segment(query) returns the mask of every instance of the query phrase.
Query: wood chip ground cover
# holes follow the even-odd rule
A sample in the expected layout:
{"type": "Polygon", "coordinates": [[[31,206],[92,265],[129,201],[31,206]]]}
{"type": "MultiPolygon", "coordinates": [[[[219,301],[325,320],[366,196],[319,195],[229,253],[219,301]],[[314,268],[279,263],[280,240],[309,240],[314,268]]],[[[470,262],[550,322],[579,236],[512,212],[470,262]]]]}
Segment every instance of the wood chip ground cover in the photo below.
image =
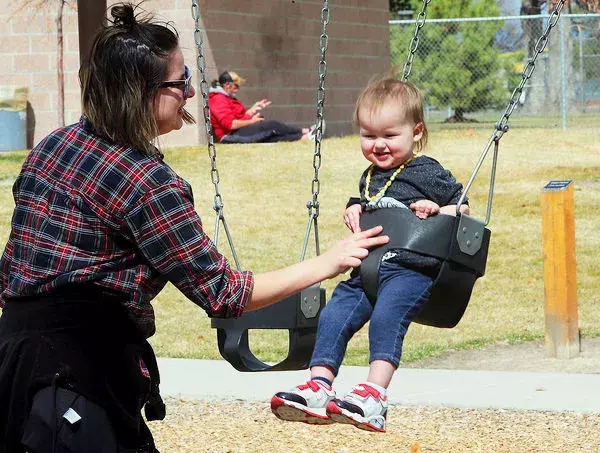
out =
{"type": "Polygon", "coordinates": [[[519,453],[528,452],[553,453],[600,452],[600,414],[583,414],[567,412],[554,412],[483,410],[440,408],[412,408],[396,406],[390,408],[386,434],[364,432],[348,425],[312,426],[301,423],[282,422],[273,416],[267,402],[261,403],[233,401],[208,402],[167,398],[168,415],[164,421],[150,423],[160,452],[172,453],[326,452],[337,453],[372,452],[448,453],[461,452],[519,453]]]}

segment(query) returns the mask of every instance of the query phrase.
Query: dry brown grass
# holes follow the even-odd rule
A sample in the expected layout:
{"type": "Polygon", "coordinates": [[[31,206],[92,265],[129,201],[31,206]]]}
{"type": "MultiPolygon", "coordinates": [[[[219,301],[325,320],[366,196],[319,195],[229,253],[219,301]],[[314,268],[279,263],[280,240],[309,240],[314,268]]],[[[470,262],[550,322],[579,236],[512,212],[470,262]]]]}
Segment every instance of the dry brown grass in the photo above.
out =
{"type": "MultiPolygon", "coordinates": [[[[597,336],[600,314],[597,309],[598,271],[594,263],[594,254],[600,240],[594,226],[600,224],[594,201],[600,188],[597,134],[592,129],[566,132],[534,129],[513,131],[504,137],[501,146],[491,226],[493,234],[486,276],[478,282],[469,309],[459,326],[449,331],[413,325],[406,341],[405,360],[411,360],[452,348],[474,346],[499,340],[519,341],[543,337],[543,289],[541,243],[540,196],[542,187],[549,179],[574,179],[576,190],[577,253],[581,329],[584,335],[597,336]]],[[[219,147],[219,164],[227,218],[244,268],[260,271],[292,263],[298,259],[307,220],[305,202],[311,198],[312,148],[309,144],[284,144],[275,146],[219,147]]],[[[366,163],[358,150],[356,137],[328,140],[323,144],[320,229],[322,247],[347,234],[339,216],[348,196],[357,193],[356,183],[366,163]]],[[[181,303],[176,291],[172,290],[162,294],[157,305],[159,328],[155,343],[160,352],[185,356],[218,357],[213,335],[207,328],[208,320],[189,304],[181,303]],[[195,326],[180,322],[188,316],[194,316],[195,326]],[[172,335],[172,328],[163,329],[167,323],[178,329],[182,335],[172,335]],[[173,317],[173,313],[181,310],[182,314],[173,317]]],[[[432,133],[429,154],[437,158],[461,180],[466,181],[489,135],[485,131],[467,130],[432,133]]],[[[193,181],[196,193],[197,205],[212,233],[214,215],[211,210],[212,188],[208,180],[208,159],[203,155],[198,166],[189,167],[187,177],[193,181]]],[[[256,351],[265,359],[279,359],[285,344],[284,334],[268,332],[250,336],[256,351]]],[[[484,216],[488,184],[487,165],[470,193],[475,215],[484,216]]],[[[366,330],[353,338],[347,359],[347,364],[365,364],[367,352],[366,330]]],[[[196,162],[197,150],[178,150],[172,157],[179,161],[187,152],[189,163],[196,162]]],[[[335,281],[329,281],[324,284],[330,294],[335,281]]],[[[226,251],[227,244],[222,240],[220,246],[226,251]]]]}
{"type": "MultiPolygon", "coordinates": [[[[600,242],[600,215],[596,209],[600,185],[600,145],[597,132],[592,129],[575,130],[515,129],[504,136],[501,145],[491,225],[492,237],[486,276],[478,281],[467,314],[455,329],[445,330],[415,325],[411,327],[405,345],[405,361],[436,354],[449,348],[470,347],[501,340],[516,341],[542,338],[544,329],[540,201],[541,188],[551,179],[574,179],[575,187],[579,313],[582,332],[586,336],[600,336],[599,268],[594,261],[600,242]]],[[[270,145],[218,146],[218,161],[226,216],[243,268],[261,272],[298,261],[307,224],[306,202],[311,199],[312,161],[313,147],[308,143],[270,145]]],[[[360,152],[356,137],[326,139],[322,149],[319,231],[322,248],[347,234],[340,217],[349,195],[356,195],[358,179],[366,164],[360,152]]],[[[168,287],[156,298],[157,333],[152,340],[158,354],[164,356],[219,358],[215,335],[205,314],[172,287],[168,287]]],[[[489,135],[488,131],[464,129],[452,131],[438,131],[431,134],[428,154],[438,159],[462,181],[466,181],[489,135]]],[[[193,185],[197,209],[204,221],[207,233],[212,236],[214,228],[213,189],[209,176],[210,164],[205,147],[165,150],[168,163],[193,185]]],[[[0,247],[6,242],[12,206],[10,185],[17,174],[23,152],[0,155],[0,247]]],[[[287,345],[282,332],[268,332],[250,336],[255,349],[263,359],[278,360],[287,345]]],[[[489,168],[486,164],[470,195],[475,216],[484,218],[489,168]]],[[[346,364],[366,365],[368,345],[365,330],[352,339],[346,364]]],[[[228,249],[222,228],[219,247],[227,254],[228,249]]],[[[339,279],[323,283],[329,293],[339,279]]],[[[314,242],[311,238],[309,252],[314,254],[314,242]]]]}

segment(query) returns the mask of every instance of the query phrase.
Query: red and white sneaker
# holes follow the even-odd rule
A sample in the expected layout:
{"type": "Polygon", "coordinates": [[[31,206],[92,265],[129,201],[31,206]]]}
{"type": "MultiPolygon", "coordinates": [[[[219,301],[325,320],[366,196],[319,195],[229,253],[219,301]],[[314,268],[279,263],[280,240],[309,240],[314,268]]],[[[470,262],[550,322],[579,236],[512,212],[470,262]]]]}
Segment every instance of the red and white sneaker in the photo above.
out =
{"type": "Polygon", "coordinates": [[[351,424],[361,429],[378,432],[385,432],[385,428],[388,405],[388,400],[387,396],[382,396],[380,392],[368,384],[363,383],[356,386],[346,395],[341,399],[335,399],[328,403],[326,409],[326,413],[333,422],[351,424]]]}
{"type": "Polygon", "coordinates": [[[271,410],[279,419],[290,421],[297,421],[312,424],[329,424],[333,423],[326,413],[326,407],[335,397],[335,392],[319,381],[309,380],[309,381],[296,387],[288,392],[277,392],[271,399],[271,410]]]}

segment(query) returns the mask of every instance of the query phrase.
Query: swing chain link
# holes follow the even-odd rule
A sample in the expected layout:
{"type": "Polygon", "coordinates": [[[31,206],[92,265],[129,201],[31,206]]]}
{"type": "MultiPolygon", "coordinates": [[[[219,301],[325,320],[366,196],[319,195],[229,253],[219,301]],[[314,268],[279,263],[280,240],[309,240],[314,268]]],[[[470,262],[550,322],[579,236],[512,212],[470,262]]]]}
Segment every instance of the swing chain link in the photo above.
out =
{"type": "Polygon", "coordinates": [[[521,81],[514,90],[505,110],[501,118],[494,126],[494,130],[487,144],[484,148],[470,178],[465,186],[457,203],[457,215],[461,204],[463,203],[492,145],[494,145],[494,151],[490,179],[490,188],[488,196],[486,219],[484,225],[488,225],[491,218],[491,210],[495,178],[495,174],[500,140],[504,134],[509,130],[508,122],[511,115],[517,106],[525,84],[531,77],[535,68],[535,62],[537,58],[544,50],[548,42],[551,29],[556,25],[560,17],[560,14],[566,0],[559,0],[556,5],[550,16],[544,32],[537,40],[534,48],[535,52],[523,69],[521,81]]]}
{"type": "Polygon", "coordinates": [[[219,228],[222,223],[237,271],[242,269],[237,254],[234,243],[225,218],[224,211],[224,202],[219,190],[220,175],[217,168],[216,155],[216,149],[214,139],[214,133],[210,119],[210,111],[208,103],[209,85],[206,79],[206,59],[203,52],[203,34],[200,28],[200,10],[197,0],[192,0],[191,11],[194,22],[194,39],[197,49],[197,54],[196,63],[201,75],[199,86],[203,102],[203,115],[209,156],[211,161],[211,180],[214,186],[215,192],[213,206],[216,213],[215,229],[213,240],[216,245],[219,241],[219,228]]]}
{"type": "Polygon", "coordinates": [[[329,39],[326,28],[330,20],[330,11],[328,5],[328,0],[324,0],[321,12],[321,18],[322,32],[319,38],[320,51],[321,53],[318,65],[318,74],[319,80],[317,94],[316,111],[315,149],[313,157],[313,161],[314,177],[311,183],[312,199],[307,202],[306,206],[308,211],[309,223],[305,237],[300,259],[302,261],[306,254],[311,225],[314,223],[315,227],[315,232],[316,254],[319,255],[320,251],[317,219],[319,215],[319,205],[318,196],[320,192],[320,188],[319,171],[322,163],[321,146],[323,134],[324,113],[325,91],[325,80],[327,73],[326,53],[329,39]]]}
{"type": "Polygon", "coordinates": [[[208,145],[208,152],[211,162],[211,181],[215,188],[214,205],[213,207],[219,218],[223,218],[223,211],[224,205],[222,197],[219,191],[219,186],[220,178],[217,166],[216,157],[216,149],[214,141],[214,135],[210,118],[210,112],[208,102],[209,85],[206,79],[206,59],[203,52],[203,34],[200,28],[200,10],[197,0],[192,0],[192,4],[191,8],[194,21],[194,39],[197,49],[197,57],[196,62],[201,75],[200,86],[200,90],[203,101],[203,112],[206,136],[208,145]]]}
{"type": "Polygon", "coordinates": [[[318,66],[318,72],[319,82],[318,86],[316,107],[317,111],[316,116],[317,120],[316,124],[315,149],[313,160],[314,177],[311,186],[313,197],[312,201],[307,202],[307,207],[309,210],[309,215],[315,218],[319,216],[319,207],[318,196],[320,192],[320,187],[319,172],[321,165],[321,147],[324,113],[325,91],[325,78],[327,74],[326,52],[328,47],[328,36],[326,31],[326,27],[330,19],[330,11],[328,7],[328,0],[324,0],[324,5],[321,11],[321,15],[322,33],[319,38],[320,44],[321,57],[318,66]]]}
{"type": "Polygon", "coordinates": [[[426,11],[427,7],[431,0],[423,0],[422,8],[417,17],[415,23],[415,29],[414,34],[410,41],[408,53],[406,62],[404,63],[403,70],[402,81],[407,81],[411,73],[413,64],[414,57],[419,45],[419,34],[421,29],[425,25],[426,17],[426,11]]]}
{"type": "Polygon", "coordinates": [[[561,11],[565,3],[565,0],[559,0],[556,6],[550,16],[548,22],[544,31],[537,41],[534,48],[535,52],[533,56],[529,60],[522,73],[522,77],[520,83],[514,90],[506,108],[500,120],[495,125],[494,140],[499,140],[503,135],[509,129],[508,122],[511,115],[518,105],[523,89],[526,83],[531,77],[534,71],[536,59],[545,49],[548,43],[550,31],[555,26],[559,19],[561,11]]]}

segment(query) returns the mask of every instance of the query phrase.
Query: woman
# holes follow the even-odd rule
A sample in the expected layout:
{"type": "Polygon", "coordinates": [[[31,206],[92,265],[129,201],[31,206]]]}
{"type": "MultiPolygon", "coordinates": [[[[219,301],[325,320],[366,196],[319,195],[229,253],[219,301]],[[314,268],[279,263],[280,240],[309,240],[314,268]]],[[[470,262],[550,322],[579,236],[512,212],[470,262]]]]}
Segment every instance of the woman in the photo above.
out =
{"type": "Polygon", "coordinates": [[[307,140],[314,140],[316,126],[301,129],[275,120],[265,120],[261,111],[270,105],[271,101],[264,99],[257,101],[249,110],[235,97],[239,89],[246,81],[233,71],[225,71],[220,75],[218,80],[213,80],[208,101],[211,114],[211,123],[216,139],[223,143],[250,143],[307,140]]]}
{"type": "Polygon", "coordinates": [[[310,285],[358,265],[369,247],[387,242],[378,229],[354,235],[338,243],[322,255],[287,268],[261,274],[235,271],[205,234],[193,206],[191,187],[165,164],[161,152],[152,144],[156,138],[194,120],[185,110],[186,100],[196,94],[174,30],[149,18],[136,17],[134,6],[127,4],[111,8],[112,21],[96,37],[89,56],[80,69],[83,114],[79,122],[51,133],[28,154],[13,189],[15,205],[10,235],[0,262],[0,431],[0,453],[72,451],[85,452],[156,452],[151,434],[140,414],[143,406],[148,420],[164,418],[164,407],[158,393],[158,376],[155,357],[146,340],[156,331],[151,301],[169,281],[212,317],[234,317],[271,304],[310,285]]]}

